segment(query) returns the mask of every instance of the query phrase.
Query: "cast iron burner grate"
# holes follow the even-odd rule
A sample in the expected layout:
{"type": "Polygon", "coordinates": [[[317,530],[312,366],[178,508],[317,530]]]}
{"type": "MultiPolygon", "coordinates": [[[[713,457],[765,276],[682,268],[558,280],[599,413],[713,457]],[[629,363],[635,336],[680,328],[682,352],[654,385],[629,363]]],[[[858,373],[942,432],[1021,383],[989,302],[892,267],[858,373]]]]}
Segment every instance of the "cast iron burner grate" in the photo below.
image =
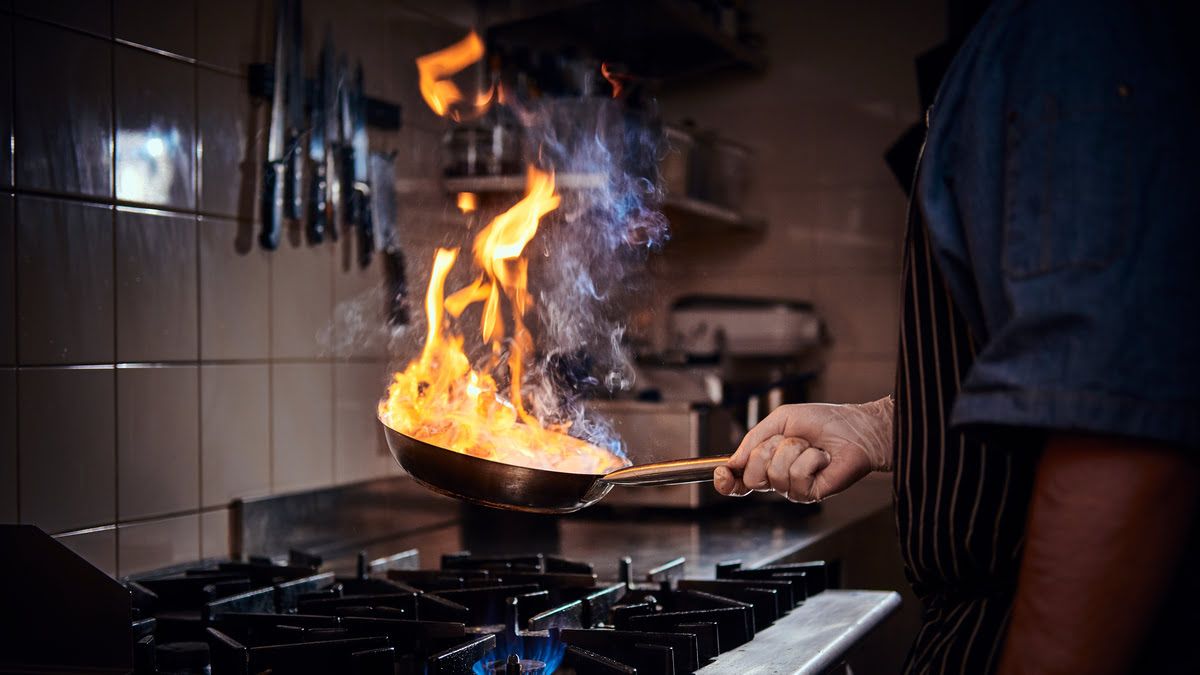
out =
{"type": "Polygon", "coordinates": [[[717,565],[715,579],[686,579],[683,557],[651,569],[637,582],[629,557],[621,560],[619,581],[601,582],[590,564],[547,555],[479,556],[463,553],[443,556],[437,569],[421,568],[415,549],[368,563],[361,554],[356,575],[344,577],[321,571],[320,558],[294,551],[285,563],[262,559],[215,564],[127,582],[136,606],[133,634],[137,673],[149,675],[185,664],[210,664],[212,675],[351,673],[362,675],[558,674],[565,675],[674,675],[696,672],[721,654],[752,641],[756,633],[836,581],[836,568],[821,561],[745,569],[737,561],[717,565]]]}

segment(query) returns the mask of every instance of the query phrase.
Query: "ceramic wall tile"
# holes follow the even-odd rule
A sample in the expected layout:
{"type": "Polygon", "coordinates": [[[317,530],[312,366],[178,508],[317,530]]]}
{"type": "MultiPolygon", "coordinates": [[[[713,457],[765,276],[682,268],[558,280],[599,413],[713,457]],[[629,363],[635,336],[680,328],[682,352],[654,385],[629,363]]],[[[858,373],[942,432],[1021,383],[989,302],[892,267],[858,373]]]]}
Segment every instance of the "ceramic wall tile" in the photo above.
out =
{"type": "Polygon", "coordinates": [[[272,460],[273,492],[282,492],[311,488],[330,483],[333,479],[333,408],[332,391],[333,365],[328,363],[272,364],[272,460]]]}
{"type": "Polygon", "coordinates": [[[130,47],[117,46],[114,53],[116,129],[115,162],[116,197],[121,200],[186,209],[195,209],[196,108],[195,99],[195,67],[169,58],[130,47]]]}
{"type": "Polygon", "coordinates": [[[342,483],[388,476],[394,460],[387,449],[381,426],[377,419],[378,402],[384,395],[388,377],[388,370],[385,363],[334,363],[335,422],[334,481],[342,483]]]}
{"type": "MultiPolygon", "coordinates": [[[[109,42],[38,22],[18,19],[13,22],[14,89],[21,94],[15,98],[14,138],[16,182],[20,187],[100,197],[112,196],[113,91],[112,68],[112,47],[109,42]]],[[[40,3],[47,6],[59,3],[40,3]]]]}
{"type": "Polygon", "coordinates": [[[198,69],[197,76],[200,139],[202,148],[200,167],[200,211],[248,221],[259,219],[257,204],[265,152],[269,105],[254,105],[250,97],[248,79],[206,69],[198,69]]]}
{"type": "Polygon", "coordinates": [[[54,539],[63,544],[97,568],[111,576],[116,576],[117,572],[116,553],[116,526],[106,526],[56,535],[54,539]]]}
{"type": "Polygon", "coordinates": [[[13,12],[104,36],[111,36],[111,19],[112,11],[111,0],[57,0],[53,2],[47,2],[36,0],[13,0],[13,12]]]}
{"type": "Polygon", "coordinates": [[[111,363],[114,357],[113,216],[111,207],[54,199],[21,196],[17,200],[18,361],[23,364],[111,363]]]}
{"type": "Polygon", "coordinates": [[[387,257],[378,251],[365,267],[360,264],[358,254],[360,243],[358,232],[349,232],[336,243],[338,250],[333,277],[333,292],[334,304],[332,321],[328,334],[330,352],[339,357],[363,357],[384,358],[387,354],[390,280],[387,257]]]}
{"type": "Polygon", "coordinates": [[[332,297],[332,279],[335,247],[328,245],[310,246],[304,243],[296,243],[287,237],[272,255],[271,268],[272,357],[277,358],[314,358],[329,353],[333,304],[332,297]]]}
{"type": "Polygon", "coordinates": [[[121,525],[117,527],[118,543],[118,574],[124,576],[196,560],[200,557],[200,516],[196,513],[186,515],[121,525]]]}
{"type": "Polygon", "coordinates": [[[0,369],[0,523],[18,523],[19,493],[17,445],[17,405],[16,372],[14,368],[0,369]]]}
{"type": "Polygon", "coordinates": [[[205,511],[200,514],[201,557],[206,559],[215,558],[228,559],[231,554],[230,531],[230,510],[222,508],[212,511],[205,511]]]}
{"type": "Polygon", "coordinates": [[[270,489],[270,398],[269,367],[265,364],[241,364],[237,365],[206,365],[201,367],[201,437],[202,507],[223,505],[235,498],[267,494],[270,489]]]}
{"type": "Polygon", "coordinates": [[[172,0],[166,3],[159,0],[114,0],[113,13],[113,24],[114,37],[154,49],[190,58],[195,56],[196,31],[195,21],[196,13],[196,0],[172,0]]]}
{"type": "Polygon", "coordinates": [[[876,400],[894,392],[896,359],[886,357],[857,357],[853,356],[841,357],[835,355],[828,363],[813,393],[816,400],[833,403],[858,403],[876,400]]]}
{"type": "Polygon", "coordinates": [[[117,349],[117,361],[128,362],[178,361],[195,360],[198,356],[198,301],[196,220],[194,216],[179,216],[141,210],[118,209],[116,215],[117,349]]]}
{"type": "Polygon", "coordinates": [[[118,517],[122,521],[198,509],[199,505],[199,396],[198,369],[194,366],[121,368],[117,369],[118,517]]]}
{"type": "Polygon", "coordinates": [[[200,62],[220,67],[236,74],[245,74],[250,64],[270,62],[274,40],[274,3],[269,0],[203,0],[197,4],[197,57],[200,62]]]}
{"type": "Polygon", "coordinates": [[[51,533],[114,523],[116,518],[115,375],[113,368],[47,368],[20,370],[18,376],[20,517],[22,522],[36,525],[51,533]],[[64,423],[64,410],[69,402],[70,423],[64,423]]]}
{"type": "Polygon", "coordinates": [[[201,359],[265,359],[270,355],[270,292],[269,279],[272,255],[258,246],[254,226],[249,223],[203,216],[199,221],[200,270],[200,347],[201,359]]]}
{"type": "Polygon", "coordinates": [[[16,362],[16,244],[14,216],[14,198],[9,194],[0,193],[0,364],[8,365],[16,362]]]}
{"type": "Polygon", "coordinates": [[[892,357],[896,353],[898,340],[900,277],[894,273],[859,273],[855,274],[824,274],[817,277],[814,300],[818,311],[826,322],[833,341],[832,352],[868,356],[892,357]]]}

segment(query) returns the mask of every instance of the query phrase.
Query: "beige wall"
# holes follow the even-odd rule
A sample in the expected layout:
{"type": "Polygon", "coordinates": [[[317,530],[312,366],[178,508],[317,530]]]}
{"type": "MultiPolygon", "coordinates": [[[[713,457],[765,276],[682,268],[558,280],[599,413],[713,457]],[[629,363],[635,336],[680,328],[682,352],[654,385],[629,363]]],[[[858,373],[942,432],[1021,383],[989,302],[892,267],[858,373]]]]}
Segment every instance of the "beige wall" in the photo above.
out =
{"type": "Polygon", "coordinates": [[[751,147],[756,154],[755,180],[748,208],[768,220],[766,233],[761,237],[698,235],[687,231],[687,223],[672,223],[676,235],[655,267],[660,289],[655,301],[663,308],[680,294],[697,292],[778,297],[812,301],[826,320],[835,344],[819,396],[830,401],[862,401],[889,393],[894,375],[899,270],[906,204],[904,195],[882,159],[884,151],[919,114],[912,57],[940,41],[942,3],[929,0],[902,3],[883,0],[860,2],[764,0],[754,3],[756,24],[767,37],[769,67],[763,75],[730,74],[666,91],[660,101],[667,121],[689,118],[751,147]]]}
{"type": "MultiPolygon", "coordinates": [[[[387,377],[385,335],[357,327],[381,325],[380,259],[364,270],[351,263],[353,239],[310,248],[293,229],[275,253],[257,247],[257,194],[264,152],[268,106],[250,101],[245,67],[271,59],[273,2],[269,0],[57,0],[0,2],[0,303],[0,521],[40,525],[114,575],[228,552],[227,504],[234,498],[316,487],[394,472],[372,414],[387,377]],[[169,170],[152,176],[138,171],[137,153],[165,151],[169,170]]],[[[332,25],[337,48],[364,62],[367,93],[403,104],[406,124],[401,132],[372,132],[372,148],[398,151],[397,176],[430,178],[436,169],[441,124],[419,102],[412,58],[460,37],[474,7],[469,1],[407,4],[387,0],[304,1],[309,73],[326,24],[332,25]],[[427,15],[423,6],[432,6],[450,19],[427,15]]],[[[407,243],[438,237],[442,196],[428,190],[407,195],[401,227],[407,243]]]]}

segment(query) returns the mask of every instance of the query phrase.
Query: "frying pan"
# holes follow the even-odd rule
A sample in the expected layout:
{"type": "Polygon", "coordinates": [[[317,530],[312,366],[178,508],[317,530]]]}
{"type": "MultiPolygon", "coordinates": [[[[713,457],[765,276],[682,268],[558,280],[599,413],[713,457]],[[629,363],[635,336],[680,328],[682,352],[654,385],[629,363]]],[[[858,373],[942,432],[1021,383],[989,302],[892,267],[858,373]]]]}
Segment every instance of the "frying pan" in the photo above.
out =
{"type": "Polygon", "coordinates": [[[728,462],[729,455],[694,458],[631,466],[605,474],[583,474],[531,468],[494,461],[445,449],[405,435],[383,424],[390,451],[402,467],[419,483],[440,494],[495,508],[538,513],[570,513],[589,506],[604,497],[614,485],[633,486],[677,485],[710,480],[714,469],[728,462]]]}

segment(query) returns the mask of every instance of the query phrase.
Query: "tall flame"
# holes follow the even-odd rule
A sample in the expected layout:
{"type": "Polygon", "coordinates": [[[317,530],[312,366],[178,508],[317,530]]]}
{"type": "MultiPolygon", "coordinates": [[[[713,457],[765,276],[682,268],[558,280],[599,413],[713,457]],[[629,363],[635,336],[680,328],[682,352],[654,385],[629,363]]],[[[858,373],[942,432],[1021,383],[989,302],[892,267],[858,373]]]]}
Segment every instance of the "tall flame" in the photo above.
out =
{"type": "Polygon", "coordinates": [[[476,32],[472,31],[464,39],[446,48],[422,56],[416,59],[419,78],[419,89],[425,101],[438,116],[447,116],[457,121],[480,114],[490,105],[494,92],[490,90],[477,94],[472,104],[473,110],[463,111],[460,105],[465,98],[459,87],[449,78],[482,59],[484,52],[484,45],[476,32]]]}
{"type": "Polygon", "coordinates": [[[604,473],[625,464],[621,457],[568,435],[567,425],[544,425],[525,408],[521,389],[524,364],[534,345],[523,318],[534,304],[528,289],[528,263],[522,253],[536,233],[541,219],[560,205],[553,174],[529,168],[526,195],[479,232],[473,244],[474,264],[480,272],[473,282],[446,297],[445,282],[458,257],[458,250],[439,248],[436,252],[425,300],[428,327],[421,355],[395,374],[386,399],[380,404],[380,418],[394,430],[446,449],[513,464],[578,473],[604,473]],[[487,364],[476,370],[463,350],[464,339],[452,325],[470,305],[483,302],[479,335],[493,348],[487,364]],[[505,392],[493,376],[506,347],[509,384],[505,392]],[[511,336],[507,336],[502,311],[505,298],[510,309],[511,336]]]}

